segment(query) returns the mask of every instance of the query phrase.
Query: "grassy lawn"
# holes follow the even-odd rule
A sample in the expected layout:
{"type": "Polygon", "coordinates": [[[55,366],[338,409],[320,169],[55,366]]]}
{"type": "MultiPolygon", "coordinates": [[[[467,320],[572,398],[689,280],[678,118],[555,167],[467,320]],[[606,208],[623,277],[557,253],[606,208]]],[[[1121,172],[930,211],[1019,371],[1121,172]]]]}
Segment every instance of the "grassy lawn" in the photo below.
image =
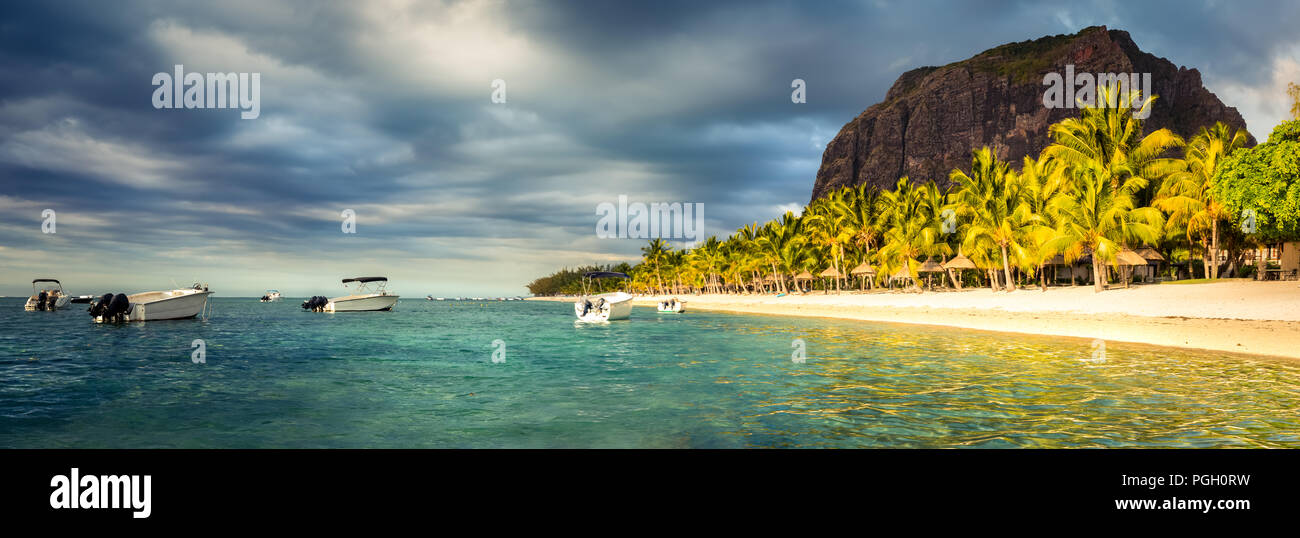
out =
{"type": "Polygon", "coordinates": [[[1253,281],[1253,278],[1248,277],[1246,278],[1230,278],[1208,279],[1203,278],[1201,279],[1192,279],[1172,281],[1164,281],[1159,284],[1199,284],[1219,282],[1236,282],[1253,281]]]}

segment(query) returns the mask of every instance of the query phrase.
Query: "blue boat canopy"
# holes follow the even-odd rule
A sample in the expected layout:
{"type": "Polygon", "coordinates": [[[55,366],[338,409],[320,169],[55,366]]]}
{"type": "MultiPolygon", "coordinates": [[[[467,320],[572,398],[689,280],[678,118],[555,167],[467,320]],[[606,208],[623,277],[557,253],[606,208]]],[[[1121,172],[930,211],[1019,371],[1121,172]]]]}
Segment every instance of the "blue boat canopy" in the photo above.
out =
{"type": "Polygon", "coordinates": [[[603,271],[594,271],[590,272],[584,273],[583,277],[596,279],[605,278],[614,278],[631,279],[627,274],[621,272],[603,271]]]}
{"type": "Polygon", "coordinates": [[[380,281],[385,282],[388,280],[386,277],[357,277],[353,278],[342,279],[342,283],[357,282],[364,283],[380,281]]]}

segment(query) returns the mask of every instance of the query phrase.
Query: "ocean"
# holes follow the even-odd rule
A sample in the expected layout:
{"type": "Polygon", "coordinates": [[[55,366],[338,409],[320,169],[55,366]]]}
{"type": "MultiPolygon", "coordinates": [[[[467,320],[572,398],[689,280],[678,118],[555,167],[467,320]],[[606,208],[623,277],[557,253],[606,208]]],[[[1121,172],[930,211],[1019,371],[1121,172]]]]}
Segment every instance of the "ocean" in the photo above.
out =
{"type": "Polygon", "coordinates": [[[694,312],[672,315],[637,306],[630,320],[598,325],[575,324],[571,304],[554,302],[436,301],[402,299],[395,311],[329,314],[303,312],[300,298],[273,303],[217,296],[208,319],[106,325],[92,323],[82,304],[60,312],[23,312],[24,298],[0,298],[0,448],[861,448],[1018,447],[1300,447],[1300,366],[1293,361],[1107,342],[829,319],[694,312]]]}

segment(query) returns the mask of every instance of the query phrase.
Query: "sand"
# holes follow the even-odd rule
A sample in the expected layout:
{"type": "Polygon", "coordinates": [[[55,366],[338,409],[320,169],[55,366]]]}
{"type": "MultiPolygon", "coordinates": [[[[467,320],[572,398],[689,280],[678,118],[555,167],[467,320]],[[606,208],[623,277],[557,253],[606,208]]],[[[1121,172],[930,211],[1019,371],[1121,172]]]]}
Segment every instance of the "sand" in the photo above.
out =
{"type": "MultiPolygon", "coordinates": [[[[1145,285],[1094,293],[1092,287],[1029,288],[1010,293],[979,289],[961,291],[913,293],[892,292],[790,295],[784,297],[747,295],[681,295],[689,310],[711,310],[741,313],[805,316],[946,326],[980,330],[1075,337],[1300,359],[1300,284],[1293,282],[1230,281],[1217,283],[1145,285]]],[[[638,297],[634,304],[655,305],[660,297],[638,297]]]]}

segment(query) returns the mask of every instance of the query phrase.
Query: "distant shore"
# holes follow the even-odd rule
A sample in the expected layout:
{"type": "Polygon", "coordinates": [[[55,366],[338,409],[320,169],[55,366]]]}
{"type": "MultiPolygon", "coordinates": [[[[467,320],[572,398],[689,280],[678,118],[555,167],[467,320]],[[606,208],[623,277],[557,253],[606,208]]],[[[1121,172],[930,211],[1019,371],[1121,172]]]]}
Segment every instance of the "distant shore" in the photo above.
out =
{"type": "MultiPolygon", "coordinates": [[[[1063,336],[1300,359],[1300,284],[1293,282],[1228,281],[1215,283],[1146,285],[1094,293],[1091,287],[1053,287],[1042,293],[1036,286],[1009,293],[992,291],[986,288],[949,292],[904,293],[894,292],[827,294],[817,291],[802,295],[679,295],[689,310],[707,310],[740,313],[819,317],[943,326],[1003,332],[1063,336]]],[[[633,304],[655,306],[662,297],[638,297],[633,304]]],[[[573,298],[534,298],[538,300],[569,301],[573,298]]]]}

